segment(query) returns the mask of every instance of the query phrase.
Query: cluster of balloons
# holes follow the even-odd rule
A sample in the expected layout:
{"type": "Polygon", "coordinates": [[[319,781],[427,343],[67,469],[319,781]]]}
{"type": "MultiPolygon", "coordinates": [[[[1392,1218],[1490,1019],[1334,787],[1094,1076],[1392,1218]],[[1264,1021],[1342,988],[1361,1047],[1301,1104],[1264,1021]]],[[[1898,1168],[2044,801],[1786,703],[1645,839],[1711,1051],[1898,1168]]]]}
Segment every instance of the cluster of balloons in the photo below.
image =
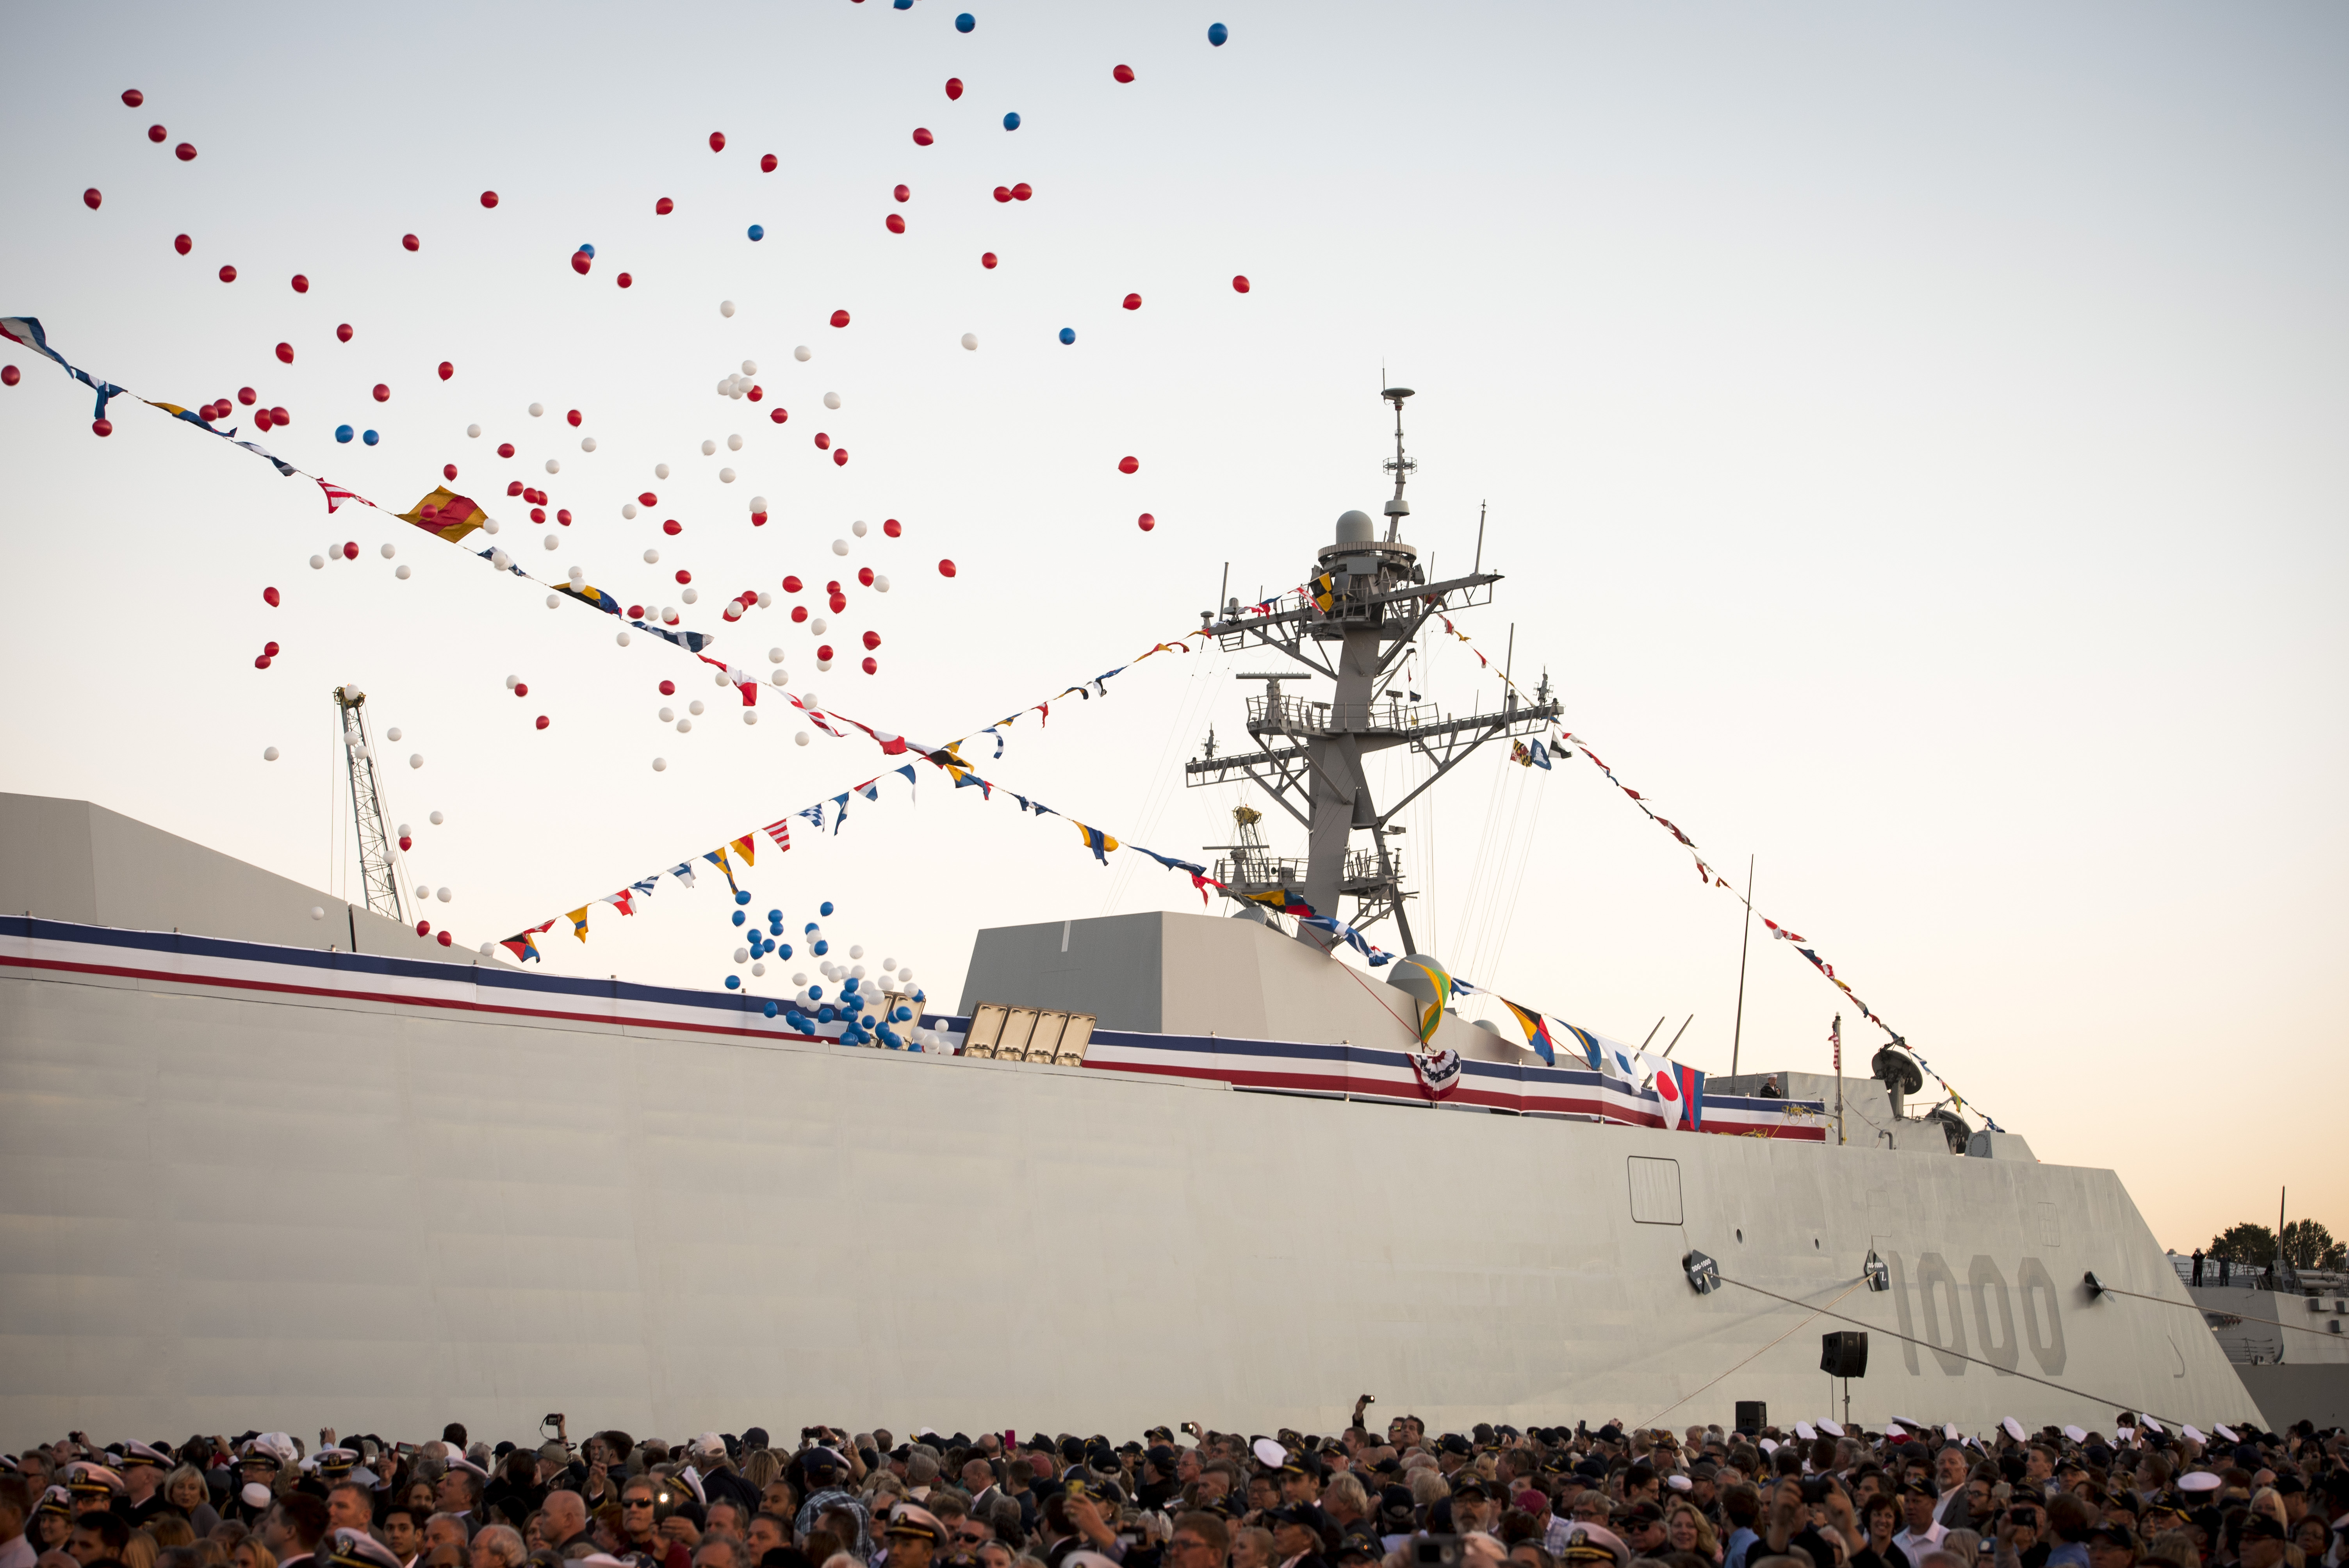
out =
{"type": "MultiPolygon", "coordinates": [[[[823,1025],[839,1025],[838,1043],[846,1046],[921,1050],[936,1046],[936,1036],[918,1025],[926,993],[914,986],[913,970],[884,958],[879,977],[867,975],[863,945],[850,945],[845,965],[830,960],[832,944],[819,921],[833,915],[836,906],[827,900],[819,905],[819,920],[805,922],[801,934],[806,957],[815,962],[816,978],[800,971],[789,976],[793,992],[786,1000],[765,1002],[762,1012],[770,1019],[780,1016],[794,1032],[815,1036],[823,1025]]],[[[764,933],[753,930],[733,954],[736,965],[749,965],[753,978],[764,975],[767,956],[794,957],[781,909],[769,910],[764,933]]],[[[747,911],[737,907],[731,920],[738,928],[747,924],[747,911]]],[[[742,988],[741,976],[729,974],[725,981],[729,989],[742,988]]],[[[737,905],[748,905],[751,896],[746,889],[734,895],[737,905]]]]}

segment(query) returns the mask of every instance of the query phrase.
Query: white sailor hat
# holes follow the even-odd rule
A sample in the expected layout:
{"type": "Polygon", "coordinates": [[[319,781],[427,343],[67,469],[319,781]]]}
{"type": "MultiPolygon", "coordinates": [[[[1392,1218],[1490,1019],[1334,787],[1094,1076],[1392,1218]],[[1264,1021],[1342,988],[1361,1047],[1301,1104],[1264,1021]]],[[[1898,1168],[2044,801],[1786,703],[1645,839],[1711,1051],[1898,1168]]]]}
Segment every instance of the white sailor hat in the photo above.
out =
{"type": "Polygon", "coordinates": [[[35,1504],[34,1512],[47,1512],[59,1515],[69,1515],[71,1511],[70,1495],[65,1486],[53,1484],[46,1488],[38,1501],[35,1504]]]}
{"type": "Polygon", "coordinates": [[[2164,1434],[2167,1429],[2155,1418],[2140,1411],[2139,1416],[2140,1423],[2147,1429],[2158,1434],[2164,1434]]]}
{"type": "Polygon", "coordinates": [[[2184,1436],[2197,1444],[2205,1444],[2209,1441],[2205,1435],[2192,1425],[2187,1423],[2181,1429],[2184,1436]]]}
{"type": "Polygon", "coordinates": [[[2001,1423],[2002,1429],[2009,1438],[2018,1442],[2025,1441],[2027,1433],[2017,1418],[2010,1416],[2003,1418],[2001,1423]]]}
{"type": "Polygon", "coordinates": [[[2075,1443],[2085,1443],[2088,1435],[2084,1429],[2075,1424],[2067,1424],[2063,1429],[2064,1434],[2067,1439],[2075,1443]]]}
{"type": "Polygon", "coordinates": [[[464,1454],[451,1451],[448,1459],[448,1467],[453,1470],[461,1470],[486,1482],[489,1479],[489,1472],[486,1468],[464,1454]]]}
{"type": "Polygon", "coordinates": [[[1794,1429],[1795,1433],[1797,1438],[1806,1442],[1814,1440],[1817,1435],[1816,1431],[1807,1420],[1797,1420],[1794,1429]]]}
{"type": "Polygon", "coordinates": [[[1268,1469],[1278,1470],[1286,1462],[1288,1451],[1282,1444],[1270,1438],[1258,1438],[1252,1446],[1252,1451],[1256,1459],[1268,1469]]]}
{"type": "Polygon", "coordinates": [[[85,1497],[101,1495],[111,1496],[126,1490],[120,1474],[111,1468],[88,1461],[78,1461],[68,1468],[67,1488],[71,1493],[85,1497]]]}
{"type": "Polygon", "coordinates": [[[316,1549],[314,1561],[322,1568],[327,1563],[338,1568],[402,1568],[399,1558],[363,1530],[339,1529],[331,1532],[316,1549]]]}
{"type": "Polygon", "coordinates": [[[687,1491],[697,1504],[706,1506],[708,1501],[705,1489],[697,1472],[689,1467],[676,1473],[672,1480],[687,1491]]]}
{"type": "Polygon", "coordinates": [[[1765,1453],[1775,1454],[1780,1445],[1773,1439],[1765,1437],[1760,1439],[1758,1446],[1765,1453]]]}
{"type": "Polygon", "coordinates": [[[248,1507],[258,1510],[267,1508],[273,1501],[273,1494],[269,1487],[260,1482],[247,1482],[241,1490],[240,1497],[248,1507]]]}
{"type": "Polygon", "coordinates": [[[1846,1435],[1844,1427],[1831,1419],[1823,1419],[1817,1423],[1817,1430],[1832,1438],[1841,1439],[1846,1435]]]}
{"type": "Polygon", "coordinates": [[[1955,1443],[1962,1441],[1962,1436],[1954,1424],[1945,1424],[1942,1429],[1942,1433],[1945,1442],[1955,1443]]]}
{"type": "Polygon", "coordinates": [[[2226,1424],[2216,1424],[2213,1429],[2216,1435],[2228,1442],[2233,1443],[2240,1441],[2236,1433],[2226,1424]]]}
{"type": "Polygon", "coordinates": [[[322,1448],[314,1457],[316,1470],[329,1476],[339,1476],[347,1473],[355,1466],[361,1456],[356,1449],[342,1447],[322,1448]]]}
{"type": "Polygon", "coordinates": [[[171,1456],[146,1443],[133,1440],[125,1444],[121,1462],[124,1467],[150,1467],[167,1470],[172,1468],[174,1462],[171,1456]]]}
{"type": "Polygon", "coordinates": [[[2205,1470],[2197,1470],[2179,1475],[2176,1483],[2178,1490],[2188,1492],[2205,1493],[2219,1491],[2222,1484],[2222,1478],[2215,1472],[2205,1470]]]}

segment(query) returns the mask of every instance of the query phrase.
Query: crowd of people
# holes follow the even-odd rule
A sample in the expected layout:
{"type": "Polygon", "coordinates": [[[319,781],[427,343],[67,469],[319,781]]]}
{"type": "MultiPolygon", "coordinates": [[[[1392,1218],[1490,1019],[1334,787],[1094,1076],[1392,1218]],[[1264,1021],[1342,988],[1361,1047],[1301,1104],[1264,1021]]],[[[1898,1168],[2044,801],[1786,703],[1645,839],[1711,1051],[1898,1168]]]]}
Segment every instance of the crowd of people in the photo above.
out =
{"type": "Polygon", "coordinates": [[[460,1424],[421,1444],[322,1431],[315,1449],[284,1432],[96,1447],[81,1434],[0,1460],[0,1568],[2349,1568],[2349,1436],[2339,1430],[2178,1429],[2124,1413],[2108,1432],[2005,1424],[1984,1438],[1901,1421],[1879,1432],[1808,1422],[1780,1429],[1476,1427],[1433,1434],[1413,1415],[1367,1426],[1368,1396],[1335,1436],[1158,1428],[1118,1444],[1105,1436],[854,1432],[812,1426],[782,1444],[760,1429],[670,1442],[605,1429],[574,1445],[560,1417],[531,1442],[477,1442],[460,1424]]]}

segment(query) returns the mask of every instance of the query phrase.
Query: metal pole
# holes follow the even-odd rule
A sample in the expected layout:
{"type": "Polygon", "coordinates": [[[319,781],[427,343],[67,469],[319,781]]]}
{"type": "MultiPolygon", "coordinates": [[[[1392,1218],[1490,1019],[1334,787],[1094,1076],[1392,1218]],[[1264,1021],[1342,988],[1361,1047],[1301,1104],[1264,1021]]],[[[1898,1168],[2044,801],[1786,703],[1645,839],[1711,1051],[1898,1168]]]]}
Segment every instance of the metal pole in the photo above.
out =
{"type": "Polygon", "coordinates": [[[1683,1024],[1675,1034],[1663,1055],[1665,1059],[1669,1059],[1689,1024],[1692,1022],[1693,1013],[1684,1019],[1683,1024]]]}
{"type": "Polygon", "coordinates": [[[1831,1040],[1833,1047],[1833,1066],[1837,1082],[1837,1120],[1838,1147],[1845,1144],[1845,1110],[1840,1031],[1840,1013],[1835,1015],[1831,1028],[1831,1040]]]}
{"type": "Polygon", "coordinates": [[[1484,535],[1487,503],[1480,502],[1479,526],[1475,558],[1472,567],[1472,576],[1481,572],[1481,552],[1484,535]]]}
{"type": "Polygon", "coordinates": [[[1745,982],[1747,950],[1750,940],[1751,909],[1751,896],[1754,883],[1754,856],[1749,854],[1749,881],[1742,927],[1740,975],[1736,1014],[1733,1040],[1733,1078],[1738,1076],[1740,1048],[1742,1042],[1742,1022],[1743,998],[1745,982]]]}

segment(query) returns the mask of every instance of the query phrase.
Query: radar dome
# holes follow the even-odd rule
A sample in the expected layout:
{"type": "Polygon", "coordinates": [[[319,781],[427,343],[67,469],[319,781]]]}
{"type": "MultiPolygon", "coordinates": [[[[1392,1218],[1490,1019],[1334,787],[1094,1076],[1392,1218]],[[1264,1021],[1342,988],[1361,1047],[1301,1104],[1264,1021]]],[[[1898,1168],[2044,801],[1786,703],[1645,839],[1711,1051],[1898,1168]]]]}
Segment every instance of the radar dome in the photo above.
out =
{"type": "Polygon", "coordinates": [[[1370,515],[1359,510],[1348,510],[1337,521],[1335,542],[1341,544],[1370,543],[1375,542],[1375,524],[1370,515]]]}

